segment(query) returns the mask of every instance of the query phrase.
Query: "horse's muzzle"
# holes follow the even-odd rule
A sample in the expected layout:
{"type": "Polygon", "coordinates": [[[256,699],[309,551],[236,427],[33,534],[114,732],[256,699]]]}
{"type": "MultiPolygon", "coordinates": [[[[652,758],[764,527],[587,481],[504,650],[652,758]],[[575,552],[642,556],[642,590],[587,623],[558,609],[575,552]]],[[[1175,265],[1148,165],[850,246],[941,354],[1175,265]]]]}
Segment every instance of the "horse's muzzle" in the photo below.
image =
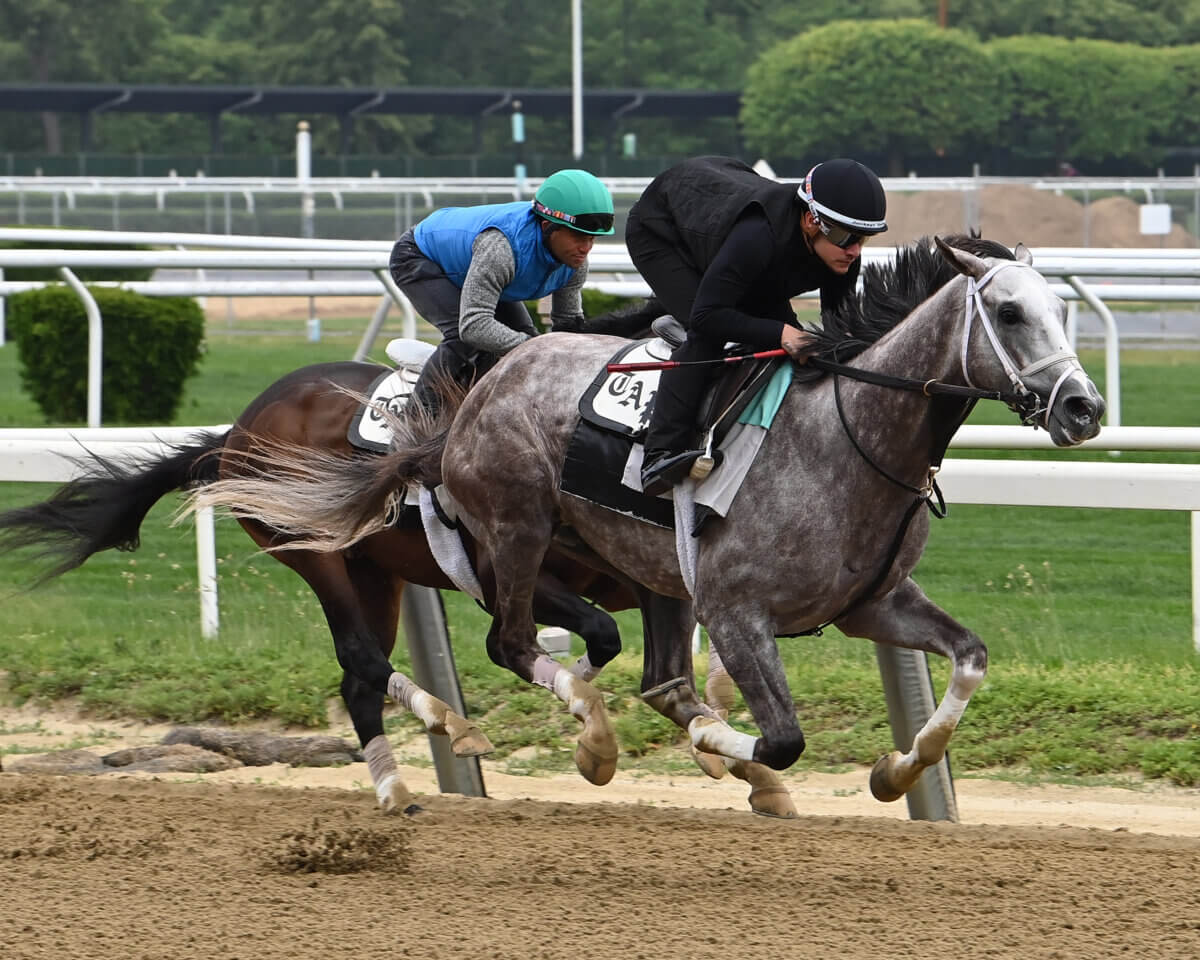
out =
{"type": "Polygon", "coordinates": [[[1089,381],[1087,390],[1063,391],[1050,411],[1046,428],[1056,446],[1074,446],[1094,437],[1100,432],[1100,422],[1106,408],[1105,400],[1089,381]]]}

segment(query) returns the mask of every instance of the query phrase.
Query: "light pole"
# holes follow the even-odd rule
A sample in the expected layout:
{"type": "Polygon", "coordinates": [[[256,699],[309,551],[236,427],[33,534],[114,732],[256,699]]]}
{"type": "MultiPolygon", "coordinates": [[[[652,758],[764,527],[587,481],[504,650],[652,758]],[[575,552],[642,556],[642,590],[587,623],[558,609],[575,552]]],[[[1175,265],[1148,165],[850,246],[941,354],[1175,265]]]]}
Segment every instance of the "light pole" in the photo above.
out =
{"type": "Polygon", "coordinates": [[[572,106],[573,128],[573,155],[576,160],[581,159],[583,152],[582,77],[582,25],[581,0],[572,0],[572,106]]]}
{"type": "Polygon", "coordinates": [[[524,121],[520,99],[512,102],[512,137],[514,145],[514,178],[518,199],[523,199],[526,183],[526,167],[524,163],[523,148],[525,137],[524,121]]]}

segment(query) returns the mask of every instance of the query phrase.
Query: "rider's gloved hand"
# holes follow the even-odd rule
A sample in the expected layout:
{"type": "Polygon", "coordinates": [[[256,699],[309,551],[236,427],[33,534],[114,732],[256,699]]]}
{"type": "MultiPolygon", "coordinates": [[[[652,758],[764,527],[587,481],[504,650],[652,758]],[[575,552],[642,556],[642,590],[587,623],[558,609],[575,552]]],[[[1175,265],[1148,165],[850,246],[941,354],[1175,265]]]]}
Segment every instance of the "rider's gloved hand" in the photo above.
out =
{"type": "Polygon", "coordinates": [[[816,350],[817,340],[813,335],[801,329],[784,324],[782,331],[780,346],[786,351],[791,359],[798,363],[804,363],[816,350]]]}

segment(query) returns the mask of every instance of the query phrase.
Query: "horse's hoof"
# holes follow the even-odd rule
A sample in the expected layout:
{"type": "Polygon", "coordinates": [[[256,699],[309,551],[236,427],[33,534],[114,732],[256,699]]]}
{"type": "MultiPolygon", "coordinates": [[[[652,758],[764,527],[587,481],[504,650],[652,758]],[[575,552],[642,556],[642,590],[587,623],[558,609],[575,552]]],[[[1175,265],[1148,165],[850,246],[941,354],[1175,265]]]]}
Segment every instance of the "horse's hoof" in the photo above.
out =
{"type": "Polygon", "coordinates": [[[693,759],[699,768],[712,779],[719,780],[727,774],[728,769],[722,756],[697,749],[693,744],[690,748],[693,759]]]}
{"type": "Polygon", "coordinates": [[[380,811],[387,815],[394,815],[402,811],[408,813],[407,808],[414,805],[412,796],[403,782],[397,776],[390,785],[378,799],[380,811]]]}
{"type": "Polygon", "coordinates": [[[897,788],[892,781],[890,773],[893,764],[902,758],[902,754],[894,750],[890,755],[883,756],[874,765],[871,772],[869,782],[871,793],[878,800],[882,802],[893,802],[904,795],[904,791],[897,788]]]}
{"type": "Polygon", "coordinates": [[[476,726],[471,725],[451,739],[451,749],[456,757],[476,757],[489,754],[494,751],[494,747],[489,738],[476,726]]]}
{"type": "Polygon", "coordinates": [[[609,757],[593,752],[580,741],[575,752],[575,762],[582,776],[593,785],[602,786],[611,781],[617,768],[617,755],[609,757]]]}
{"type": "Polygon", "coordinates": [[[798,814],[789,792],[785,786],[780,785],[756,788],[752,790],[749,796],[749,802],[753,812],[759,815],[783,819],[796,819],[798,814]]]}

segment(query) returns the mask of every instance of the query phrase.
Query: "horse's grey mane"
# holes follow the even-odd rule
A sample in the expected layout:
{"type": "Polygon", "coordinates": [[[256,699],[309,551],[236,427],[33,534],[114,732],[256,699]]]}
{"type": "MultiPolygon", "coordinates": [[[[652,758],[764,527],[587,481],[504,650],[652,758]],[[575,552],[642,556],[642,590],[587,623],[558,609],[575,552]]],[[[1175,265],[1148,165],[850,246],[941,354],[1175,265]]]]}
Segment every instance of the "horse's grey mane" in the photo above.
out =
{"type": "MultiPolygon", "coordinates": [[[[868,264],[863,269],[863,291],[834,309],[822,311],[821,328],[805,328],[818,337],[818,356],[843,362],[855,356],[880,338],[906,317],[921,303],[957,275],[956,271],[936,249],[931,237],[924,237],[898,250],[895,261],[868,264]]],[[[1013,252],[1005,246],[974,234],[943,237],[947,244],[982,257],[1014,260],[1013,252]]]]}

